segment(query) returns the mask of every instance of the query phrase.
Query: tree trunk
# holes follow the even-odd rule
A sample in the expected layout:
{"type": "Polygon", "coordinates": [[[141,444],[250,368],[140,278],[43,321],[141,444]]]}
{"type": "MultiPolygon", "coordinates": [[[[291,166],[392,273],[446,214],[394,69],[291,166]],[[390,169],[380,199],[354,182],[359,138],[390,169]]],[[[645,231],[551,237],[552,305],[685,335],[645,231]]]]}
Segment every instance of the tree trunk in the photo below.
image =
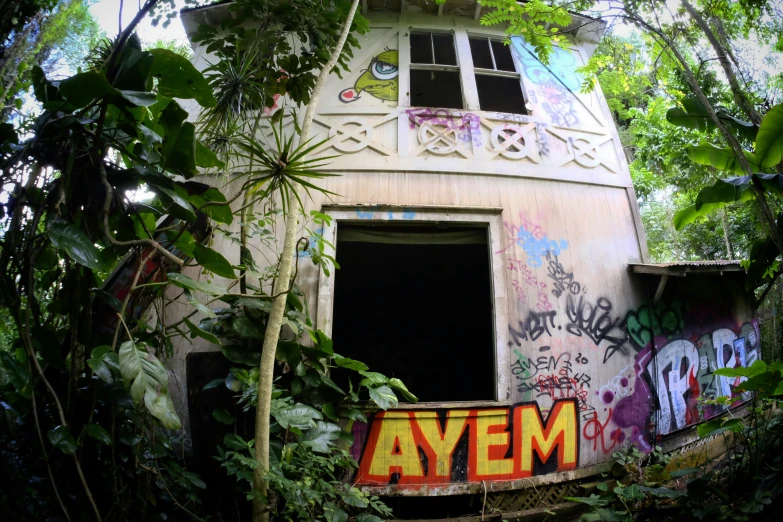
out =
{"type": "Polygon", "coordinates": [[[705,108],[709,117],[731,148],[743,170],[750,178],[754,188],[754,196],[769,230],[771,238],[780,251],[783,252],[783,239],[778,231],[775,217],[770,208],[766,198],[764,188],[758,179],[753,175],[753,171],[736,137],[729,132],[718,117],[714,109],[701,88],[694,73],[690,68],[685,58],[669,37],[661,31],[652,26],[633,11],[626,6],[624,12],[628,15],[623,17],[643,29],[647,30],[664,43],[680,64],[685,77],[692,88],[696,96],[705,108]]]}
{"type": "Polygon", "coordinates": [[[694,21],[704,33],[714,50],[717,58],[728,80],[732,92],[733,98],[738,107],[745,113],[752,123],[760,124],[761,118],[759,114],[748,100],[737,78],[725,48],[716,36],[710,26],[699,12],[686,0],[682,0],[683,5],[694,21]]]}
{"type": "MultiPolygon", "coordinates": [[[[254,471],[253,522],[267,522],[270,516],[264,500],[268,492],[268,483],[264,477],[269,469],[269,461],[270,421],[272,386],[276,348],[278,343],[287,296],[286,289],[289,287],[296,241],[297,221],[299,210],[298,198],[291,194],[286,215],[286,231],[280,261],[278,275],[274,285],[273,294],[278,296],[273,301],[265,333],[259,370],[257,409],[255,427],[255,455],[258,465],[254,471]]],[[[350,30],[359,0],[353,0],[340,36],[329,60],[319,73],[304,119],[299,140],[300,146],[307,142],[318,101],[326,79],[336,65],[350,30]]]]}
{"type": "Polygon", "coordinates": [[[722,210],[722,216],[721,214],[723,233],[724,231],[724,239],[726,247],[728,259],[730,260],[734,259],[732,244],[730,240],[728,229],[728,217],[726,208],[724,207],[722,210]]]}

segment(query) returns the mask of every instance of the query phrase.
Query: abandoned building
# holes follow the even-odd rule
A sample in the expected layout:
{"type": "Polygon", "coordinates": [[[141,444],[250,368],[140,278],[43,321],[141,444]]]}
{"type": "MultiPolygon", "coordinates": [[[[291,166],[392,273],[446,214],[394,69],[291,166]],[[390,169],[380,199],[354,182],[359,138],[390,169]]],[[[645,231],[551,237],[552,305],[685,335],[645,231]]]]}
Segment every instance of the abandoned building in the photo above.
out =
{"type": "MultiPolygon", "coordinates": [[[[364,0],[360,6],[371,25],[343,78],[329,77],[314,119],[315,138],[327,140],[315,154],[334,157],[325,169],[338,175],[318,182],[337,196],[313,195],[304,208],[329,214],[334,220],[320,232],[333,244],[340,269],[325,275],[303,258],[297,276],[318,327],[334,338],[335,349],[405,383],[421,402],[371,414],[368,423],[354,423],[352,453],[360,467],[351,481],[401,505],[427,498],[453,516],[476,495],[486,495],[486,506],[514,512],[577,493],[577,483],[609,469],[613,453],[634,444],[641,450],[689,451],[700,443],[694,426],[723,410],[703,405],[698,399],[726,395],[744,398],[733,389],[738,381],[711,374],[718,368],[750,365],[762,353],[752,297],[744,291],[744,272],[736,262],[651,264],[628,164],[600,86],[584,94],[578,68],[585,63],[606,29],[603,22],[578,16],[562,31],[572,45],[568,49],[557,47],[545,66],[518,35],[504,43],[505,27],[480,25],[481,5],[476,1],[364,0]]],[[[197,359],[220,348],[199,340],[179,344],[173,367],[179,410],[196,446],[200,388],[213,377],[197,359]]],[[[230,14],[225,5],[183,11],[184,26],[191,33],[201,24],[215,24],[230,14]]],[[[218,235],[212,246],[237,263],[238,249],[218,235]]],[[[196,45],[195,66],[205,69],[210,58],[196,45]]],[[[289,112],[282,121],[287,132],[295,132],[289,112]]],[[[268,122],[259,131],[271,135],[268,122]]]]}

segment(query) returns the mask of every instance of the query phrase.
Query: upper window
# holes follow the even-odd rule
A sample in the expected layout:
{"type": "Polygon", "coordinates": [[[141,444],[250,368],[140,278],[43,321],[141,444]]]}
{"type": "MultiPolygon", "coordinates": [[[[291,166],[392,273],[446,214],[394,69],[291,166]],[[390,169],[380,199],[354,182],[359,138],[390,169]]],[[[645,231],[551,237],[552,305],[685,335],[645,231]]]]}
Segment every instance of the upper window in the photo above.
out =
{"type": "Polygon", "coordinates": [[[453,33],[413,32],[410,37],[411,47],[410,93],[412,106],[431,107],[438,107],[460,109],[464,108],[457,56],[453,33]]]}
{"type": "Polygon", "coordinates": [[[510,48],[501,41],[483,37],[470,37],[469,40],[480,106],[480,110],[522,114],[526,114],[520,74],[517,72],[510,48]]]}

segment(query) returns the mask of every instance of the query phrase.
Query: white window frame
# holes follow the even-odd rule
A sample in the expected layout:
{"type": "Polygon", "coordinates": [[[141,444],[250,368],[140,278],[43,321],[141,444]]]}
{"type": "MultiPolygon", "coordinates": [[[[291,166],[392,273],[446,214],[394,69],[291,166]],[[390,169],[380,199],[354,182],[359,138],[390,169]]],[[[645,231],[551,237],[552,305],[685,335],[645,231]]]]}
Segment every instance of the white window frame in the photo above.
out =
{"type": "MultiPolygon", "coordinates": [[[[520,91],[522,98],[522,104],[526,109],[526,113],[518,113],[524,115],[528,115],[527,104],[528,100],[522,75],[519,69],[519,65],[514,57],[513,50],[509,47],[509,51],[511,55],[515,71],[506,71],[497,69],[493,48],[490,42],[503,42],[503,37],[468,32],[467,35],[469,44],[469,39],[482,39],[487,41],[493,63],[494,69],[479,68],[474,66],[472,67],[474,76],[479,75],[512,78],[516,79],[520,85],[520,91]]],[[[493,112],[480,107],[480,101],[478,104],[478,110],[489,112],[493,112]]],[[[474,84],[476,88],[478,99],[478,88],[474,77],[474,84]]],[[[467,51],[471,54],[472,60],[472,51],[469,45],[467,51]]]]}
{"type": "MultiPolygon", "coordinates": [[[[497,253],[503,250],[502,240],[503,236],[502,209],[498,207],[453,207],[433,206],[365,205],[325,205],[321,211],[333,218],[330,224],[324,227],[323,237],[337,248],[337,230],[341,224],[393,224],[397,223],[429,225],[436,224],[461,225],[479,224],[487,226],[490,263],[494,350],[494,366],[496,385],[494,400],[463,401],[466,405],[510,405],[512,401],[509,340],[508,335],[508,317],[506,287],[505,256],[497,253]],[[358,212],[373,213],[372,219],[360,219],[358,212]],[[405,220],[401,220],[403,212],[408,213],[405,220]]],[[[328,276],[321,270],[319,277],[316,319],[317,327],[331,337],[333,328],[335,271],[331,270],[328,276]]],[[[403,404],[399,407],[406,409],[433,407],[443,403],[431,403],[403,404]]],[[[460,402],[447,401],[451,405],[464,404],[460,402]]]]}
{"type": "MultiPolygon", "coordinates": [[[[465,94],[464,76],[462,72],[462,59],[455,31],[434,29],[433,28],[412,28],[408,29],[407,48],[408,70],[442,71],[451,72],[457,72],[460,77],[460,86],[463,108],[449,110],[463,110],[467,109],[467,102],[465,94]],[[414,34],[429,34],[430,36],[432,55],[432,63],[413,63],[410,52],[410,36],[414,34]],[[435,46],[431,36],[438,35],[450,35],[452,38],[457,65],[447,65],[435,63],[435,46]]],[[[411,88],[411,83],[410,73],[408,73],[407,78],[408,106],[413,107],[410,94],[411,88]]]]}

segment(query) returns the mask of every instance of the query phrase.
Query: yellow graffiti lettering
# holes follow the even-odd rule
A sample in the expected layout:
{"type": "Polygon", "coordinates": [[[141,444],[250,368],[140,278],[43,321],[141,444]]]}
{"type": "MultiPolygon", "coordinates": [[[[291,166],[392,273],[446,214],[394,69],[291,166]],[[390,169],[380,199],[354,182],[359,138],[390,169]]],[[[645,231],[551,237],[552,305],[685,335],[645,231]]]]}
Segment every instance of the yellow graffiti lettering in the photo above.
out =
{"type": "MultiPolygon", "coordinates": [[[[448,414],[444,430],[441,430],[441,425],[436,411],[416,411],[414,415],[424,439],[429,445],[435,457],[435,475],[442,477],[451,477],[451,457],[455,447],[463,433],[468,420],[469,410],[451,410],[448,414]]],[[[432,463],[428,474],[432,474],[432,463]]]]}
{"type": "Polygon", "coordinates": [[[559,446],[558,461],[558,470],[576,468],[578,454],[577,425],[577,409],[574,401],[563,401],[554,405],[544,427],[538,408],[534,405],[526,405],[519,407],[515,410],[515,435],[519,439],[514,443],[520,453],[519,472],[524,476],[530,476],[533,471],[533,455],[536,451],[541,462],[547,462],[555,448],[559,446]]]}
{"type": "Polygon", "coordinates": [[[424,476],[412,427],[412,420],[407,412],[392,411],[384,413],[369,470],[369,474],[373,476],[388,476],[393,473],[397,473],[405,477],[420,477],[424,476]]]}
{"type": "Polygon", "coordinates": [[[478,479],[489,476],[495,477],[513,474],[513,458],[505,458],[510,440],[510,434],[506,431],[508,420],[508,411],[495,410],[476,411],[476,474],[478,479]]]}

